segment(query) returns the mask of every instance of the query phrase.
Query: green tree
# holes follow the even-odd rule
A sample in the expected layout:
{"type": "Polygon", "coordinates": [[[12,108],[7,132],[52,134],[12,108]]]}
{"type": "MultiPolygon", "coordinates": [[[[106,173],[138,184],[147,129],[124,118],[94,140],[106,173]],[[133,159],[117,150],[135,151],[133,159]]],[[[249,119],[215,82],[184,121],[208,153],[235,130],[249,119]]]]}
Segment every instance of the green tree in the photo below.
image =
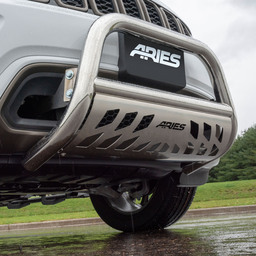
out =
{"type": "Polygon", "coordinates": [[[210,173],[209,182],[241,180],[256,179],[256,124],[250,128],[242,133],[242,135],[238,136],[236,140],[228,153],[222,157],[218,166],[213,169],[210,173]]]}

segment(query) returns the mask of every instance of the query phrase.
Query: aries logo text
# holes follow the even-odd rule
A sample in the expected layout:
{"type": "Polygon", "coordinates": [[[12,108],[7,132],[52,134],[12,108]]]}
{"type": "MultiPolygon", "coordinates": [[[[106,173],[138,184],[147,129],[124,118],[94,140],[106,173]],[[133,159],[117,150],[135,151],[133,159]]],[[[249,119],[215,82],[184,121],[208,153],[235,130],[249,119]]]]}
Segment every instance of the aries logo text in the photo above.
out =
{"type": "Polygon", "coordinates": [[[185,129],[186,125],[187,124],[183,124],[174,122],[163,121],[158,125],[155,127],[167,128],[169,129],[181,131],[185,129]]]}
{"type": "Polygon", "coordinates": [[[172,54],[169,52],[162,50],[156,49],[152,47],[141,44],[138,44],[134,50],[130,53],[130,56],[133,57],[136,55],[139,55],[141,59],[147,60],[150,59],[154,62],[157,63],[171,67],[176,68],[177,68],[180,66],[180,62],[181,56],[177,54],[172,54]]]}

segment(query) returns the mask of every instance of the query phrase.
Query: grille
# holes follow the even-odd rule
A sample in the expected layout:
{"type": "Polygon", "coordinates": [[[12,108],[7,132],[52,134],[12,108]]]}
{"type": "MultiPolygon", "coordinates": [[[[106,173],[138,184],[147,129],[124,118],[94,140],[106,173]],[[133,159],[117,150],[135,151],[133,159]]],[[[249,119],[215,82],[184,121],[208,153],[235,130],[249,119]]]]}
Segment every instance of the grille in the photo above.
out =
{"type": "Polygon", "coordinates": [[[146,19],[154,24],[161,26],[167,27],[171,30],[178,32],[183,33],[188,36],[191,36],[191,32],[184,22],[180,20],[168,10],[156,4],[152,0],[50,0],[33,0],[31,1],[39,2],[47,4],[53,4],[54,6],[54,1],[60,6],[63,7],[77,10],[78,11],[87,11],[89,7],[95,15],[102,15],[110,13],[120,12],[125,13],[130,16],[142,19],[146,19]]]}
{"type": "Polygon", "coordinates": [[[136,17],[141,18],[141,17],[138,6],[135,0],[123,0],[123,4],[127,15],[134,17],[136,17]]]}
{"type": "Polygon", "coordinates": [[[177,22],[175,20],[174,16],[170,13],[166,11],[164,11],[165,14],[169,25],[171,30],[179,32],[177,31],[179,31],[178,29],[177,22]]]}
{"type": "Polygon", "coordinates": [[[96,5],[98,10],[101,14],[106,14],[115,12],[114,6],[112,1],[110,0],[95,0],[96,5]]]}
{"type": "Polygon", "coordinates": [[[181,22],[182,27],[184,31],[184,34],[188,36],[191,36],[191,32],[184,22],[181,22]]]}
{"type": "MultiPolygon", "coordinates": [[[[87,1],[85,0],[55,0],[55,1],[59,6],[72,9],[80,11],[87,11],[88,9],[87,1]]],[[[51,0],[50,3],[52,3],[51,0]]]]}
{"type": "Polygon", "coordinates": [[[85,6],[85,4],[83,0],[61,0],[61,1],[63,4],[72,6],[77,7],[84,8],[85,6]]]}
{"type": "Polygon", "coordinates": [[[158,25],[162,26],[162,22],[159,15],[158,10],[157,12],[156,8],[151,2],[145,1],[145,3],[148,13],[150,19],[152,23],[158,25]]]}

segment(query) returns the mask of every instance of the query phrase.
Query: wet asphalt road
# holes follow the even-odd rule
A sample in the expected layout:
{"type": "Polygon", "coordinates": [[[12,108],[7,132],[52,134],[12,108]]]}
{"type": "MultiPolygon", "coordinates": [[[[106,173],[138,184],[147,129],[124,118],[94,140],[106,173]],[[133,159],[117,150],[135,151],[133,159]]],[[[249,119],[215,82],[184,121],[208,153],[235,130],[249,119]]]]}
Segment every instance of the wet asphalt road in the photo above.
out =
{"type": "Polygon", "coordinates": [[[33,255],[62,256],[67,255],[72,256],[89,255],[113,255],[128,256],[155,255],[159,256],[164,255],[192,255],[196,256],[201,255],[256,255],[256,215],[237,215],[214,218],[192,219],[187,219],[179,222],[168,229],[161,231],[139,233],[137,234],[125,234],[112,229],[105,225],[88,226],[56,229],[50,229],[27,231],[12,231],[0,233],[0,255],[33,255]]]}

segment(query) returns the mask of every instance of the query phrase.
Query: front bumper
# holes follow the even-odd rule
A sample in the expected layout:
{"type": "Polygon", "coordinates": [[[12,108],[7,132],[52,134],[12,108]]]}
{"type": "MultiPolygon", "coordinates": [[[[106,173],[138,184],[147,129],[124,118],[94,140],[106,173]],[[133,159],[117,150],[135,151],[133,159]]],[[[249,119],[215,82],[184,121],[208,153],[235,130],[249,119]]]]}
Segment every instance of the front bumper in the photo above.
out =
{"type": "Polygon", "coordinates": [[[70,156],[76,156],[88,158],[106,158],[110,160],[119,159],[166,162],[199,162],[203,164],[210,162],[218,158],[226,152],[232,144],[235,138],[237,127],[234,108],[220,64],[209,48],[200,42],[187,37],[124,15],[113,14],[102,17],[95,21],[88,33],[80,64],[74,92],[67,110],[58,126],[31,149],[28,153],[24,162],[24,167],[29,170],[35,170],[59,151],[61,157],[70,156]],[[212,102],[170,93],[166,93],[119,82],[98,77],[101,55],[105,40],[108,35],[115,32],[123,32],[135,34],[149,40],[157,41],[196,55],[210,71],[217,91],[221,102],[212,102]]]}

